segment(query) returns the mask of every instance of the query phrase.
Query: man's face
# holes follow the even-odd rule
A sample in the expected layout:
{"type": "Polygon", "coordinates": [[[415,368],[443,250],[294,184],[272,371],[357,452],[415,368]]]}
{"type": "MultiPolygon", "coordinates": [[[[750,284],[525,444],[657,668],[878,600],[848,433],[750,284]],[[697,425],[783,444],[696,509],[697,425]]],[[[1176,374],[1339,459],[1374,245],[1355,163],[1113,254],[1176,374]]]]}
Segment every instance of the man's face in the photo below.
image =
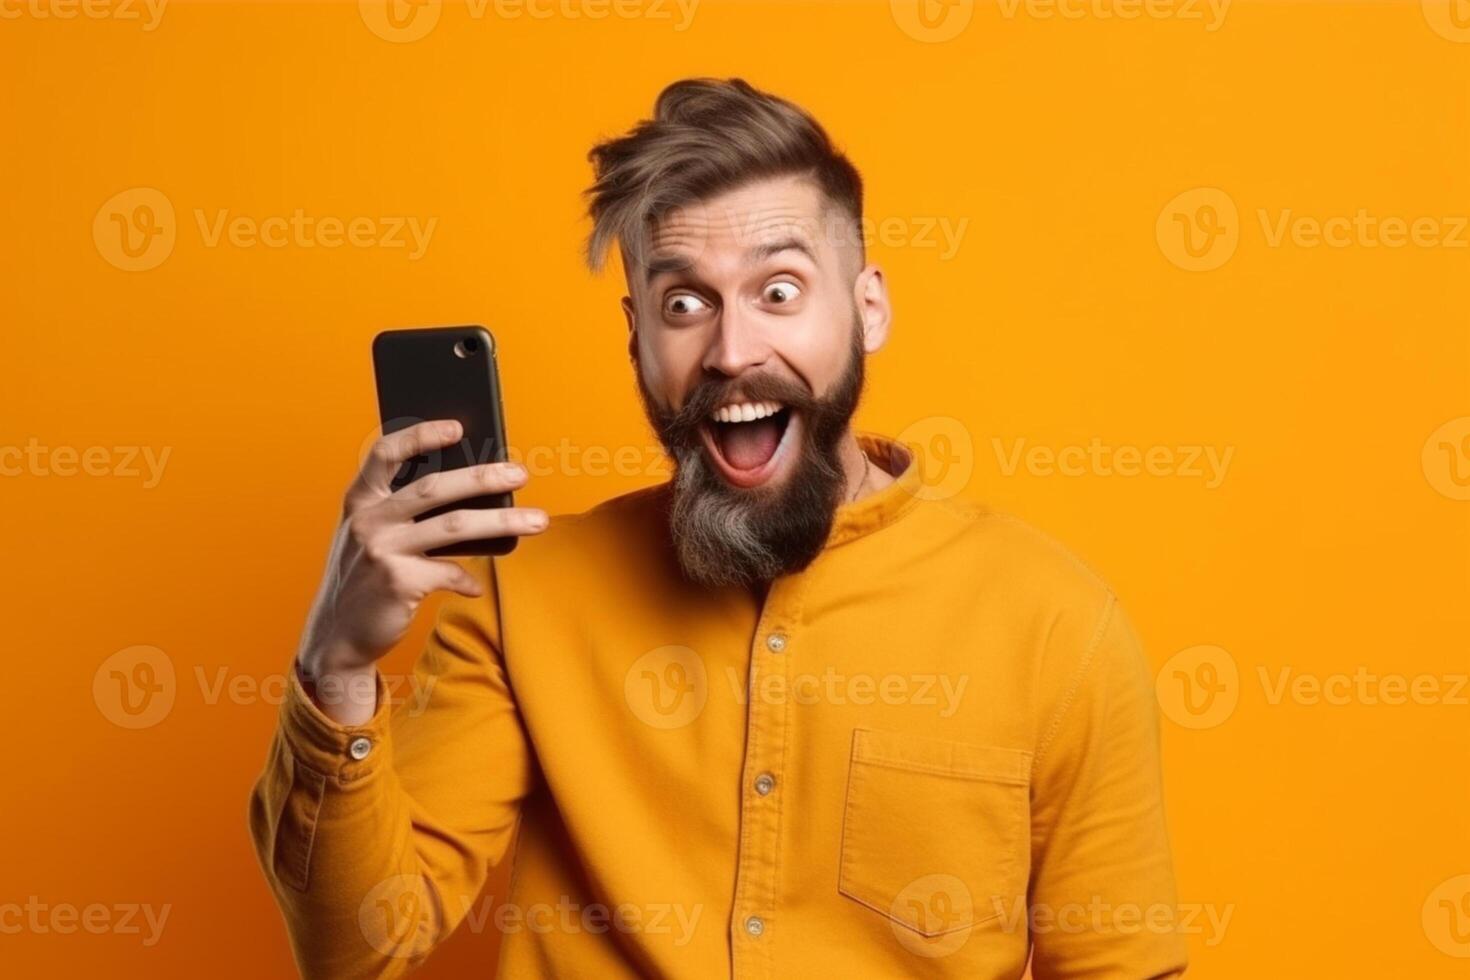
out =
{"type": "Polygon", "coordinates": [[[861,391],[863,355],[881,345],[887,330],[887,301],[879,270],[862,266],[860,243],[849,219],[831,210],[817,187],[797,177],[755,181],[667,216],[653,232],[646,265],[628,267],[630,296],[623,303],[630,327],[630,346],[648,416],[677,466],[673,520],[686,572],[699,581],[746,583],[801,568],[820,552],[845,483],[841,445],[861,391]]]}

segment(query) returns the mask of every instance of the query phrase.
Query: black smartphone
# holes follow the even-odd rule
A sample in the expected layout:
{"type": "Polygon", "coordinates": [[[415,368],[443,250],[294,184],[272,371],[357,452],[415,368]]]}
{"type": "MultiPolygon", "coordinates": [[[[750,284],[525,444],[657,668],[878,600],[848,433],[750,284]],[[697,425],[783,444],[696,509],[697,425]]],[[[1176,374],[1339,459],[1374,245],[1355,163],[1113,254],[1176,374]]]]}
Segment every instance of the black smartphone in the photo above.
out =
{"type": "MultiPolygon", "coordinates": [[[[389,330],[375,336],[372,348],[380,417],[384,436],[430,419],[455,419],[463,426],[459,443],[407,460],[391,482],[394,491],[427,474],[508,459],[504,418],[494,338],[483,325],[389,330]]],[[[518,539],[515,535],[443,546],[426,552],[432,556],[505,555],[515,549],[518,539]]],[[[504,492],[465,499],[429,510],[415,519],[424,520],[455,509],[508,507],[513,505],[512,493],[504,492]]]]}

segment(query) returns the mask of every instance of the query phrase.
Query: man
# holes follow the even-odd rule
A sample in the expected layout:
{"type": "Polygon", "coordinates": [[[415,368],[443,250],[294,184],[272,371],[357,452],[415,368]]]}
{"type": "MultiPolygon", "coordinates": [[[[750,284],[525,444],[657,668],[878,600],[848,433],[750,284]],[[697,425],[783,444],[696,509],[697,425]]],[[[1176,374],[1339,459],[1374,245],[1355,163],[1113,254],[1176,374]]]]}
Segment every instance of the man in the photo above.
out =
{"type": "Polygon", "coordinates": [[[1021,977],[1108,977],[1173,977],[1184,970],[1162,801],[1150,671],[1113,593],[1075,559],[1020,523],[973,504],[927,499],[915,459],[891,439],[851,431],[866,356],[884,345],[891,315],[883,273],[863,256],[861,178],[807,113],[740,81],[687,80],[664,90],[649,121],[593,150],[591,265],[616,243],[626,271],[629,352],[649,418],[676,466],[672,481],[551,522],[537,509],[458,510],[415,524],[414,514],[480,493],[524,487],[525,475],[508,463],[444,473],[389,492],[400,462],[458,439],[454,423],[429,422],[381,439],[353,486],[249,818],[258,855],[286,918],[301,972],[320,977],[399,976],[466,918],[503,929],[502,974],[513,977],[1021,977]],[[449,591],[413,683],[428,699],[394,707],[373,663],[402,637],[422,597],[449,591]],[[512,556],[457,563],[423,556],[435,545],[505,534],[525,536],[512,556]],[[490,910],[478,893],[516,836],[509,901],[490,910]]]}

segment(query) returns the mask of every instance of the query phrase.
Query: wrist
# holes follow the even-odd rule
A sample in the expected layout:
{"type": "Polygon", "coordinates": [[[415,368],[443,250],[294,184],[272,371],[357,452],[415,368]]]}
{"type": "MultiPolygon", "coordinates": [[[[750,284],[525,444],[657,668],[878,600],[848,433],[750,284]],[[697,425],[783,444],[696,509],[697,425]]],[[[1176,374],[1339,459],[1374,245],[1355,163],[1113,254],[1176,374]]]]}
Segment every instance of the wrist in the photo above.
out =
{"type": "Polygon", "coordinates": [[[315,706],[333,720],[343,724],[365,724],[377,712],[377,667],[371,662],[364,663],[339,653],[335,655],[322,651],[302,651],[295,660],[294,670],[302,688],[315,706]]]}
{"type": "Polygon", "coordinates": [[[299,650],[295,661],[298,672],[304,679],[308,678],[314,681],[326,675],[353,676],[372,673],[374,669],[373,658],[364,656],[350,645],[341,641],[328,640],[305,645],[299,650]]]}

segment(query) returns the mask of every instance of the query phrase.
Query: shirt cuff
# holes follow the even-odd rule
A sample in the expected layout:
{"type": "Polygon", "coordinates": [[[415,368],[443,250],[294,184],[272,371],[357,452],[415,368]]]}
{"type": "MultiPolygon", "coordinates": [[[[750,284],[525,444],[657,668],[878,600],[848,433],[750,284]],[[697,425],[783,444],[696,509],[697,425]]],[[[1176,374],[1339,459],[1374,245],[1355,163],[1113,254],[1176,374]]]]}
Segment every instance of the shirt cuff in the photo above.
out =
{"type": "Polygon", "coordinates": [[[290,669],[286,696],[281,709],[281,732],[295,759],[300,765],[333,778],[341,785],[364,779],[378,769],[388,755],[390,731],[390,694],[382,674],[374,669],[376,707],[373,717],[361,725],[343,725],[328,717],[312,700],[303,686],[297,667],[290,669]]]}

